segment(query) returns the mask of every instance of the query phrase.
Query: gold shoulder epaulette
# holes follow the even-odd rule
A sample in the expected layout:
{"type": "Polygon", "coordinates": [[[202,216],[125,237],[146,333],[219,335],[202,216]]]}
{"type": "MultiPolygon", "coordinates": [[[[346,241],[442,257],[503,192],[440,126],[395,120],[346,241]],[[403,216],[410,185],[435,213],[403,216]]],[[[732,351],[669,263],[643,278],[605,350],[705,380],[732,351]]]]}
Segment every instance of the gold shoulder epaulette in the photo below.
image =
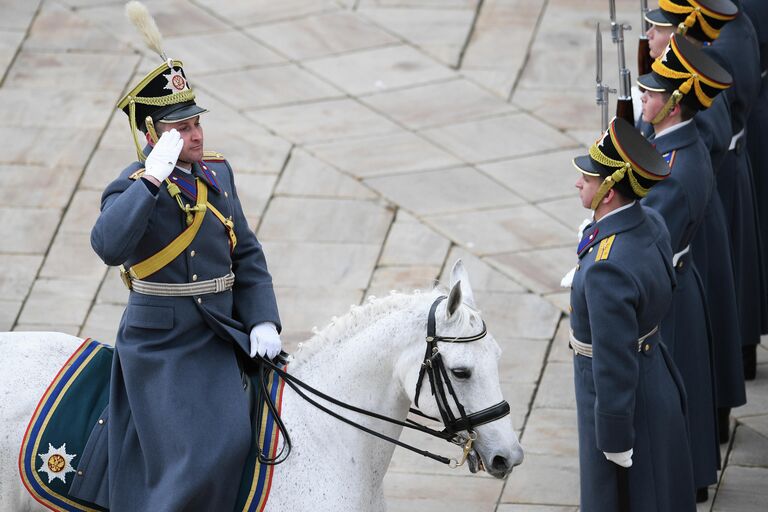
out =
{"type": "Polygon", "coordinates": [[[615,234],[609,237],[602,240],[599,245],[595,259],[595,261],[606,260],[608,259],[611,248],[616,236],[615,234]]]}
{"type": "Polygon", "coordinates": [[[129,179],[133,180],[137,180],[143,176],[145,172],[145,168],[142,168],[132,173],[129,177],[129,179]]]}
{"type": "Polygon", "coordinates": [[[208,161],[221,161],[225,160],[225,159],[224,155],[215,151],[204,151],[203,160],[208,161]]]}

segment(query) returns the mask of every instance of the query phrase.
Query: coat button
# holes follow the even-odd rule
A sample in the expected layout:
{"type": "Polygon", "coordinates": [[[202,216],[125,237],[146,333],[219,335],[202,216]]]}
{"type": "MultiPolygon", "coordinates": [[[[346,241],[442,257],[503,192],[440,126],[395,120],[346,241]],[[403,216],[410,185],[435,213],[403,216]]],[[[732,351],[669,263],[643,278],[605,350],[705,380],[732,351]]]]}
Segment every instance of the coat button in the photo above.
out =
{"type": "Polygon", "coordinates": [[[191,258],[192,257],[195,257],[196,253],[195,249],[194,251],[193,249],[190,253],[191,258]]]}
{"type": "Polygon", "coordinates": [[[228,192],[226,191],[224,191],[225,198],[228,198],[228,192]]]}
{"type": "Polygon", "coordinates": [[[198,304],[202,304],[202,298],[198,297],[197,300],[198,304]]]}
{"type": "Polygon", "coordinates": [[[647,342],[644,346],[644,351],[646,351],[646,352],[650,350],[650,346],[647,342]]]}
{"type": "Polygon", "coordinates": [[[192,279],[192,281],[197,281],[198,278],[197,274],[193,274],[192,279]]]}
{"type": "Polygon", "coordinates": [[[78,476],[82,476],[83,475],[83,471],[82,470],[78,470],[77,472],[78,476]]]}
{"type": "Polygon", "coordinates": [[[98,422],[99,425],[103,425],[104,424],[104,420],[103,419],[99,419],[98,422]]]}
{"type": "Polygon", "coordinates": [[[592,252],[594,247],[590,247],[588,251],[590,253],[592,252]]]}

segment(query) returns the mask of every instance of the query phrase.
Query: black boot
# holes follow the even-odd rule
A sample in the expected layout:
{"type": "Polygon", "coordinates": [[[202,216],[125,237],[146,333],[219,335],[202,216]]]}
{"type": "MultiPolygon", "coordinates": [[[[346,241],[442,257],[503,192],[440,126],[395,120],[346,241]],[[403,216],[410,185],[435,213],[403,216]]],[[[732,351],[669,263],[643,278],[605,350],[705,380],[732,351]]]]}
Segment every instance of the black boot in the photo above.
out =
{"type": "Polygon", "coordinates": [[[703,488],[698,488],[696,492],[696,503],[702,503],[707,501],[708,499],[708,487],[701,487],[703,488]]]}
{"type": "Polygon", "coordinates": [[[753,381],[756,377],[757,344],[742,345],[743,365],[745,381],[753,381]]]}
{"type": "Polygon", "coordinates": [[[729,420],[731,408],[718,408],[717,413],[719,440],[720,444],[726,444],[729,440],[729,432],[730,422],[729,420]]]}

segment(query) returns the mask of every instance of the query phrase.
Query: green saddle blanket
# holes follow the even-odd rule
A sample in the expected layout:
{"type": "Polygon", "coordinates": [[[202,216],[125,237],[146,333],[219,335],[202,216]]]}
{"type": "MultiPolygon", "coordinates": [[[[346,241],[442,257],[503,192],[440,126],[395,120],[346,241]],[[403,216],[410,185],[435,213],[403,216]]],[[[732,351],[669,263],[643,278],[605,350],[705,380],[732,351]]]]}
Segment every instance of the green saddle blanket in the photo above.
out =
{"type": "MultiPolygon", "coordinates": [[[[19,458],[19,470],[24,485],[34,498],[49,509],[57,511],[103,511],[107,509],[69,495],[69,489],[89,439],[93,435],[98,435],[105,424],[102,418],[108,407],[110,377],[114,348],[87,338],[66,363],[46,390],[34,412],[25,433],[19,458]]],[[[259,463],[258,452],[274,457],[278,446],[278,429],[259,392],[261,388],[255,375],[248,372],[254,396],[252,423],[253,440],[243,473],[235,512],[260,512],[265,508],[270,489],[274,465],[259,463]]],[[[273,371],[264,371],[266,387],[279,412],[282,398],[283,382],[273,371]]]]}

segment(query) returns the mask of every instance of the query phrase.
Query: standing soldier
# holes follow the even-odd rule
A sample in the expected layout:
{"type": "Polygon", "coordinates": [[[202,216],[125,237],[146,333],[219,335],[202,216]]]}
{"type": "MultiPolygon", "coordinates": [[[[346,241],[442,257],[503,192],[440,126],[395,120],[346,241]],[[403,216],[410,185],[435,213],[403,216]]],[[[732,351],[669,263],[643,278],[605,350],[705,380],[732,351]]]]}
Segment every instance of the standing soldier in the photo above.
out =
{"type": "Polygon", "coordinates": [[[578,421],[581,494],[581,509],[589,512],[642,511],[695,511],[694,488],[685,417],[685,392],[676,369],[661,339],[658,327],[670,307],[675,279],[669,236],[661,217],[638,202],[652,186],[669,175],[669,168],[664,160],[635,128],[621,119],[614,119],[602,137],[591,146],[589,155],[577,157],[573,162],[581,173],[576,183],[583,206],[594,210],[594,223],[586,227],[577,250],[579,261],[572,281],[571,302],[571,346],[574,351],[574,374],[578,421]]]}
{"type": "MultiPolygon", "coordinates": [[[[653,144],[670,166],[670,177],[653,188],[643,200],[643,204],[656,210],[662,215],[669,230],[678,285],[674,293],[672,307],[661,325],[662,336],[680,370],[687,391],[689,427],[697,501],[706,501],[708,494],[707,486],[716,483],[719,464],[719,452],[712,361],[710,355],[713,351],[704,289],[691,254],[691,243],[702,224],[713,192],[715,179],[708,152],[693,121],[694,114],[709,107],[720,92],[730,86],[731,78],[727,72],[683,36],[673,35],[664,54],[652,64],[652,72],[639,77],[637,82],[643,93],[643,117],[654,129],[653,144]]],[[[736,372],[740,371],[739,347],[734,344],[735,349],[723,354],[732,356],[730,363],[736,372]]]]}
{"type": "Polygon", "coordinates": [[[92,248],[109,265],[121,265],[123,278],[131,292],[117,335],[112,371],[106,436],[96,427],[87,448],[70,494],[116,511],[233,510],[251,440],[249,408],[237,355],[276,355],[280,349],[278,310],[262,247],[248,226],[238,198],[231,166],[220,154],[205,152],[200,115],[207,111],[199,107],[180,61],[167,58],[159,47],[160,36],[144,7],[135,1],[126,6],[144,27],[154,27],[149,37],[164,60],[117,104],[127,115],[137,146],[138,160],[125,168],[103,193],[101,213],[91,233],[92,248]],[[135,130],[142,130],[148,143],[142,150],[135,130]]]}

